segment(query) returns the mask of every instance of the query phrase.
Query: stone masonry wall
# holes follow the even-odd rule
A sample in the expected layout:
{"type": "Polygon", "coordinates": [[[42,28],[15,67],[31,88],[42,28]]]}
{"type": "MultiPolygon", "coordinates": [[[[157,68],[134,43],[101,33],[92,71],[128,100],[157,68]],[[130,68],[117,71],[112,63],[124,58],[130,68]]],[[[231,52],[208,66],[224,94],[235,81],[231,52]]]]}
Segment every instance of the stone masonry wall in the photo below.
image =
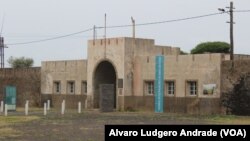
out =
{"type": "Polygon", "coordinates": [[[221,72],[222,70],[221,81],[221,91],[222,93],[226,93],[232,90],[233,89],[233,85],[239,81],[240,77],[246,75],[250,75],[250,60],[235,60],[233,64],[232,61],[223,61],[222,63],[221,72]]]}
{"type": "Polygon", "coordinates": [[[16,86],[17,94],[17,106],[19,107],[21,106],[22,108],[25,104],[25,100],[29,100],[30,104],[30,106],[39,106],[40,104],[40,97],[41,75],[40,68],[35,68],[15,69],[10,68],[0,69],[0,100],[3,100],[4,98],[4,90],[5,86],[11,85],[12,86],[16,86]]]}

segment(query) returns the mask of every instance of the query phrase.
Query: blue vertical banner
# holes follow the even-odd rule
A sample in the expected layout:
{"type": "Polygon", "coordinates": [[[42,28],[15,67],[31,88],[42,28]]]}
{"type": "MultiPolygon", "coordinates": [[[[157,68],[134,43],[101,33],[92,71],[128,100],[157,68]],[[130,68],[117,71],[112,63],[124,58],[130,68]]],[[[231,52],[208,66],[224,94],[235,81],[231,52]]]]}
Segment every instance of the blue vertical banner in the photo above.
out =
{"type": "Polygon", "coordinates": [[[163,111],[164,103],[164,56],[160,55],[161,56],[156,56],[155,65],[155,81],[154,85],[155,97],[155,112],[160,113],[164,112],[163,111]]]}

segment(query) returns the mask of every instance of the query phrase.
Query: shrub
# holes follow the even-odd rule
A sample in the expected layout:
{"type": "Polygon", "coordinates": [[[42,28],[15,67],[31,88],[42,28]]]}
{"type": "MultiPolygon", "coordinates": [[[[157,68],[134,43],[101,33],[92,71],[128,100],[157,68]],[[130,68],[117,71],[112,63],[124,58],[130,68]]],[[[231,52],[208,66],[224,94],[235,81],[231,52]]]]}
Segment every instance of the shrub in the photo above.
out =
{"type": "Polygon", "coordinates": [[[222,100],[222,105],[226,107],[227,111],[227,114],[244,115],[250,115],[250,75],[246,75],[248,76],[242,76],[237,84],[235,84],[233,90],[227,93],[223,94],[221,98],[222,100]]]}
{"type": "Polygon", "coordinates": [[[196,47],[191,50],[191,54],[200,54],[208,52],[211,53],[229,53],[230,47],[230,45],[229,44],[225,42],[221,42],[217,41],[218,42],[206,42],[198,44],[196,47]]]}

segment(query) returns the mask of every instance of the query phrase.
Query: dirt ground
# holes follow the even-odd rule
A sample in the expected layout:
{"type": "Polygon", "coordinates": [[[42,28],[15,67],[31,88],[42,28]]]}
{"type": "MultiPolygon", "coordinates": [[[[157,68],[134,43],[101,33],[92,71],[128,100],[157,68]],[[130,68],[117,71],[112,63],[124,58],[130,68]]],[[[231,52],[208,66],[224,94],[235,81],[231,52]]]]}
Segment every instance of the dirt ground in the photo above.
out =
{"type": "Polygon", "coordinates": [[[63,115],[60,114],[60,110],[53,110],[49,111],[47,116],[44,116],[41,109],[30,112],[29,116],[24,116],[24,112],[18,111],[20,112],[9,113],[7,118],[0,113],[0,140],[3,141],[104,141],[104,125],[109,124],[221,124],[226,123],[225,119],[229,119],[229,123],[234,123],[230,121],[235,121],[235,124],[239,123],[242,124],[250,124],[249,116],[243,123],[242,121],[244,120],[233,117],[224,117],[212,116],[212,117],[193,115],[189,115],[171,114],[165,113],[161,114],[146,112],[122,112],[102,113],[98,111],[84,111],[80,114],[77,113],[77,111],[68,111],[63,115]]]}

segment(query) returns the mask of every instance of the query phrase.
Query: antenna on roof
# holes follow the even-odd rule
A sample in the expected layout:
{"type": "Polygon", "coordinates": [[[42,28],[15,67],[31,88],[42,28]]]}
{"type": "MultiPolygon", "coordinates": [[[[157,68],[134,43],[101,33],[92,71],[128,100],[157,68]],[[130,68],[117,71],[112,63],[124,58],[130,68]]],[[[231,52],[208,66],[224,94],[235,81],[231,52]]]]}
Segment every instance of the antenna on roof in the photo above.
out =
{"type": "Polygon", "coordinates": [[[134,21],[133,17],[131,17],[132,25],[133,29],[132,27],[133,30],[132,35],[133,38],[135,38],[135,19],[134,21]]]}

